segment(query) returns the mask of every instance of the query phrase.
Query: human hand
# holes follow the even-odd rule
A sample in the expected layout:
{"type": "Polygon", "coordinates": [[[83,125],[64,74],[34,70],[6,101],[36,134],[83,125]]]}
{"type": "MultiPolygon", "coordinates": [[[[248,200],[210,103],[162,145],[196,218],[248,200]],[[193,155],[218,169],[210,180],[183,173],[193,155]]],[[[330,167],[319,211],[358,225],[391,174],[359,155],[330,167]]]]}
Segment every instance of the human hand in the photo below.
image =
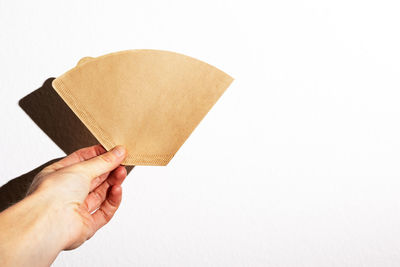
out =
{"type": "Polygon", "coordinates": [[[60,226],[61,236],[63,240],[62,249],[67,250],[74,249],[93,236],[95,232],[107,223],[112,217],[118,208],[121,201],[122,193],[121,185],[127,174],[126,168],[120,165],[126,155],[126,151],[122,146],[118,146],[112,150],[108,152],[100,145],[90,147],[81,149],[54,163],[43,169],[34,179],[28,191],[27,195],[37,195],[51,202],[51,205],[60,216],[59,220],[63,221],[60,226]]]}
{"type": "Polygon", "coordinates": [[[121,201],[122,192],[121,185],[127,174],[126,169],[120,165],[126,155],[125,148],[118,146],[107,153],[101,145],[97,145],[79,150],[43,169],[34,179],[25,198],[0,213],[0,266],[50,266],[60,252],[78,247],[109,221],[117,210],[121,201]]]}

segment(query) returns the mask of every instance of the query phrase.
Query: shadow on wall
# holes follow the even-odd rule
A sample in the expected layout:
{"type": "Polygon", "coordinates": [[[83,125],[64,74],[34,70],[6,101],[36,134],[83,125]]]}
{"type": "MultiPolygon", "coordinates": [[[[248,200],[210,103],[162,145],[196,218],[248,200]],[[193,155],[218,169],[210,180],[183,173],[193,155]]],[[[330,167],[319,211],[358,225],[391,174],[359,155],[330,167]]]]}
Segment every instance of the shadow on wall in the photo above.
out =
{"type": "Polygon", "coordinates": [[[11,180],[5,184],[0,188],[0,212],[12,205],[23,199],[26,195],[26,193],[34,177],[44,168],[60,159],[55,159],[48,162],[38,167],[31,171],[11,180]]]}
{"type": "Polygon", "coordinates": [[[67,154],[69,154],[81,148],[97,144],[99,143],[96,139],[73,112],[52,87],[51,83],[56,78],[49,78],[44,82],[43,86],[24,97],[19,101],[19,105],[25,112],[48,136],[51,140],[67,154]]]}
{"type": "MultiPolygon", "coordinates": [[[[25,112],[48,137],[61,149],[67,154],[69,154],[81,148],[94,145],[99,143],[96,139],[62,99],[53,88],[51,84],[55,78],[48,78],[41,87],[24,97],[19,101],[19,105],[25,112]]],[[[29,172],[11,180],[0,188],[0,212],[8,207],[24,198],[27,190],[36,174],[45,167],[59,159],[54,159],[44,164],[29,172]]],[[[126,166],[128,173],[133,169],[133,166],[126,166]]]]}

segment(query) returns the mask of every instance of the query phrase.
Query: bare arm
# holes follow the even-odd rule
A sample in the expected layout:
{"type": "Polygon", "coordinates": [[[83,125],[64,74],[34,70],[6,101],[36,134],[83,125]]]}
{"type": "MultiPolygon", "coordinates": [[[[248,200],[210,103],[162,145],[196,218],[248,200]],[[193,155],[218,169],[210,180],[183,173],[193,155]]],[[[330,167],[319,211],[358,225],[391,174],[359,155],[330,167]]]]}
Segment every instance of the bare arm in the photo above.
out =
{"type": "Polygon", "coordinates": [[[100,228],[110,220],[118,208],[121,201],[122,191],[121,185],[127,174],[125,168],[120,165],[127,152],[120,146],[107,153],[102,146],[98,145],[79,150],[42,170],[35,178],[28,192],[28,196],[23,200],[0,213],[0,266],[49,266],[61,251],[76,248],[92,236],[100,228]]]}

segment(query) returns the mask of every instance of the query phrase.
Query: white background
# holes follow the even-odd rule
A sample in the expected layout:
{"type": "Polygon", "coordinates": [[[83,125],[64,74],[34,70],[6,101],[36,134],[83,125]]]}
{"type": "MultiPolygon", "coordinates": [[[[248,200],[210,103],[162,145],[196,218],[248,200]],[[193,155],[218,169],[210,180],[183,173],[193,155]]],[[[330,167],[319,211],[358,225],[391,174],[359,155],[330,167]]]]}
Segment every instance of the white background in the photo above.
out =
{"type": "Polygon", "coordinates": [[[57,76],[71,68],[84,56],[95,56],[126,49],[149,48],[175,51],[206,61],[233,76],[235,81],[191,136],[167,167],[137,167],[126,179],[122,206],[112,221],[81,247],[73,251],[61,253],[53,266],[367,266],[400,266],[400,36],[400,7],[397,1],[316,0],[244,1],[12,1],[0,0],[0,184],[64,154],[31,120],[18,105],[18,100],[41,86],[47,78],[57,76]]]}

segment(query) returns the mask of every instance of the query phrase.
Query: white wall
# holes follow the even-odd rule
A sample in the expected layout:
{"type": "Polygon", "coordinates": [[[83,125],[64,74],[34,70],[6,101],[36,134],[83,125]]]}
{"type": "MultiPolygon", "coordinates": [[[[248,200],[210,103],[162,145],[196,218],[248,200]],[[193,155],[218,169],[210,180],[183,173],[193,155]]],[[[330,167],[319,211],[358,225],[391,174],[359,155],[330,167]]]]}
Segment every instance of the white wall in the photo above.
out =
{"type": "Polygon", "coordinates": [[[399,31],[400,21],[398,1],[321,0],[239,1],[12,1],[0,0],[0,184],[64,153],[30,120],[18,105],[18,100],[39,87],[49,77],[58,76],[75,65],[82,56],[96,56],[125,49],[148,48],[170,50],[196,57],[220,68],[237,78],[167,167],[136,167],[124,184],[123,204],[110,224],[79,249],[61,254],[53,266],[369,266],[400,266],[400,38],[399,31]]]}

